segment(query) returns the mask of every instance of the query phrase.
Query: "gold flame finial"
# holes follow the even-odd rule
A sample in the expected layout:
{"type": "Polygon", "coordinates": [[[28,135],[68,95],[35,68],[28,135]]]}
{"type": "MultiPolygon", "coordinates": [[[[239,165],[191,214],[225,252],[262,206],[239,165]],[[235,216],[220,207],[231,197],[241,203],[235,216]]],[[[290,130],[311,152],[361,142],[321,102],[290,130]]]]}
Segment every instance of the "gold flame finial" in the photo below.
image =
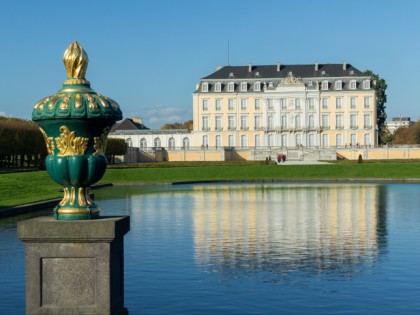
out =
{"type": "Polygon", "coordinates": [[[89,60],[86,53],[80,44],[76,41],[72,42],[64,53],[63,61],[68,74],[68,78],[73,78],[84,79],[85,77],[88,64],[89,60]]]}

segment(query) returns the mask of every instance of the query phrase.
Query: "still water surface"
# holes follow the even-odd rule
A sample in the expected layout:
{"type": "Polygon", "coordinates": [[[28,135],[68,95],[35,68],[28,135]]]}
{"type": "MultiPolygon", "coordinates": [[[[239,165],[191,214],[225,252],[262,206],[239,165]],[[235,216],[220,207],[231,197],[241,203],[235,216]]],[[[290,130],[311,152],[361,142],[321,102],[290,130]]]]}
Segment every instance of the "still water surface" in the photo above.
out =
{"type": "MultiPolygon", "coordinates": [[[[420,314],[420,185],[408,184],[253,184],[222,184],[167,186],[142,186],[114,187],[95,191],[95,198],[102,210],[101,215],[131,215],[131,230],[125,237],[125,304],[131,314],[420,314]]],[[[24,314],[24,246],[16,237],[16,221],[20,219],[0,220],[0,314],[24,314]]]]}

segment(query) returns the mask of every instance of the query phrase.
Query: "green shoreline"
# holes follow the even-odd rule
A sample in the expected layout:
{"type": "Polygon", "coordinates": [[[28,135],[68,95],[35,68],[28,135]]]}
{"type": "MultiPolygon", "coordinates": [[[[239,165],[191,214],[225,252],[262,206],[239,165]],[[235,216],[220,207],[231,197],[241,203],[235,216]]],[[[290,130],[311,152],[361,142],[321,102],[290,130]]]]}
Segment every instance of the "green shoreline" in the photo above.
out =
{"type": "MultiPolygon", "coordinates": [[[[109,168],[104,177],[98,184],[105,183],[112,183],[116,185],[134,185],[196,183],[215,182],[306,182],[356,182],[387,183],[391,182],[398,183],[420,183],[420,163],[411,163],[341,163],[314,165],[270,165],[251,163],[240,163],[236,165],[208,165],[204,163],[191,165],[173,165],[167,163],[160,167],[155,164],[151,166],[144,164],[139,167],[117,168],[109,168]]],[[[59,198],[63,195],[56,190],[62,188],[52,181],[44,170],[37,172],[28,172],[6,173],[0,174],[0,209],[8,208],[43,201],[59,198]]]]}

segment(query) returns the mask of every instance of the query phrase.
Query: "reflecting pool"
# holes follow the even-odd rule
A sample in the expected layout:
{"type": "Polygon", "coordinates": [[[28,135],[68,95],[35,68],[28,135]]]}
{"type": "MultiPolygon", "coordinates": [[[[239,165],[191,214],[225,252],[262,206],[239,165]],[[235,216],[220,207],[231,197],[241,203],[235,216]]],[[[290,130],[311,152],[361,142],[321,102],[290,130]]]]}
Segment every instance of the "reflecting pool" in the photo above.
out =
{"type": "MultiPolygon", "coordinates": [[[[104,215],[131,215],[131,230],[125,237],[125,304],[131,314],[420,314],[420,184],[359,184],[253,183],[249,184],[203,184],[171,186],[118,186],[95,191],[95,198],[104,215]]],[[[2,298],[0,313],[23,314],[25,309],[24,274],[24,245],[16,238],[16,221],[21,218],[0,220],[0,294],[2,298]]],[[[42,212],[35,215],[46,215],[42,212]]]]}

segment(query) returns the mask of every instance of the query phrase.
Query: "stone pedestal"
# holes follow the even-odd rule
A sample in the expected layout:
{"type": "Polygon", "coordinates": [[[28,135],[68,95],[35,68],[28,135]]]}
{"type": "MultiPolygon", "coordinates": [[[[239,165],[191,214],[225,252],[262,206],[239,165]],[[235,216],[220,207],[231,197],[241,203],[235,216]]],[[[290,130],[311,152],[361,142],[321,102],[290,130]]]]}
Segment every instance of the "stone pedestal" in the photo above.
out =
{"type": "Polygon", "coordinates": [[[128,216],[124,217],[104,217],[94,220],[60,221],[55,220],[51,217],[41,217],[24,221],[18,223],[18,236],[26,245],[26,314],[30,315],[41,314],[45,315],[60,314],[129,314],[124,307],[124,265],[123,236],[130,230],[130,221],[128,216]]]}

